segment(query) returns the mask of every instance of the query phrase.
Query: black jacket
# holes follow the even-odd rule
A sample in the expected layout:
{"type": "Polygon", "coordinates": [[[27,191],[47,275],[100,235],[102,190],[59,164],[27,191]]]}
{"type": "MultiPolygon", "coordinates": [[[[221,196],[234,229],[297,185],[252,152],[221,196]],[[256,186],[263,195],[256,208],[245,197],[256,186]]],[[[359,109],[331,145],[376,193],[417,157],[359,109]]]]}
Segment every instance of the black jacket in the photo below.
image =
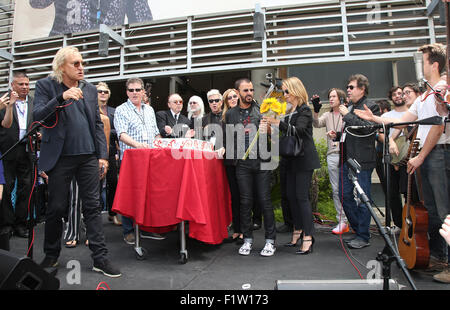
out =
{"type": "MultiPolygon", "coordinates": [[[[241,152],[238,155],[238,132],[234,130],[233,137],[234,138],[228,137],[235,125],[242,124],[241,117],[241,109],[238,105],[226,112],[225,119],[223,134],[224,138],[224,145],[226,150],[225,159],[225,165],[236,165],[239,159],[240,161],[243,155],[244,155],[246,150],[243,144],[245,141],[239,141],[239,147],[241,152]],[[227,128],[227,125],[234,125],[232,126],[227,128]],[[240,154],[243,152],[244,154],[240,154]]],[[[258,128],[260,121],[262,117],[258,103],[254,101],[249,109],[248,118],[249,124],[255,125],[256,129],[254,133],[249,135],[249,139],[248,143],[250,144],[258,128]]],[[[257,148],[255,145],[254,152],[257,148]]],[[[244,135],[240,135],[241,138],[244,135]]]]}
{"type": "Polygon", "coordinates": [[[157,126],[159,130],[162,137],[165,138],[173,137],[178,138],[184,137],[184,135],[191,125],[191,121],[185,116],[180,113],[178,117],[179,118],[177,122],[175,120],[170,109],[169,110],[159,111],[156,114],[156,118],[157,126]],[[185,124],[188,126],[185,130],[183,127],[183,134],[181,135],[182,134],[175,136],[173,132],[170,136],[166,134],[164,127],[169,125],[173,129],[176,124],[185,124]]]}
{"type": "Polygon", "coordinates": [[[281,121],[279,127],[282,134],[286,135],[288,129],[288,125],[294,126],[298,135],[302,138],[304,152],[303,156],[285,158],[281,158],[291,165],[288,167],[290,167],[296,171],[301,170],[312,170],[320,168],[320,161],[314,142],[312,125],[313,119],[311,110],[307,104],[303,104],[297,107],[290,119],[287,117],[281,121]]]}
{"type": "Polygon", "coordinates": [[[344,143],[344,156],[343,160],[346,161],[350,158],[354,159],[361,165],[361,169],[366,170],[375,168],[376,164],[376,158],[375,141],[376,135],[375,133],[376,129],[348,129],[347,133],[347,126],[361,126],[373,124],[360,118],[353,112],[357,109],[364,110],[364,104],[371,110],[374,115],[380,115],[380,110],[377,104],[369,100],[365,96],[356,103],[349,106],[350,112],[342,118],[345,123],[344,130],[345,135],[346,135],[344,143]],[[358,136],[351,135],[353,134],[358,135],[358,136]]]}

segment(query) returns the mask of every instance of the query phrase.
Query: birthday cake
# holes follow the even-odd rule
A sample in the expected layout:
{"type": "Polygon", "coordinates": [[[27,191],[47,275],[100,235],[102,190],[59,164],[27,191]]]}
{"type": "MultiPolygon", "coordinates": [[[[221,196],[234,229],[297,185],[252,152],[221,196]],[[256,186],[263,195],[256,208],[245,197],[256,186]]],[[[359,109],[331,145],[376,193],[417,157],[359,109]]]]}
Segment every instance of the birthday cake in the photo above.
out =
{"type": "Polygon", "coordinates": [[[160,149],[175,149],[179,150],[188,149],[200,151],[207,151],[211,152],[214,151],[214,145],[210,142],[196,139],[180,138],[175,139],[167,138],[163,138],[159,139],[155,139],[152,144],[153,148],[160,149]]]}

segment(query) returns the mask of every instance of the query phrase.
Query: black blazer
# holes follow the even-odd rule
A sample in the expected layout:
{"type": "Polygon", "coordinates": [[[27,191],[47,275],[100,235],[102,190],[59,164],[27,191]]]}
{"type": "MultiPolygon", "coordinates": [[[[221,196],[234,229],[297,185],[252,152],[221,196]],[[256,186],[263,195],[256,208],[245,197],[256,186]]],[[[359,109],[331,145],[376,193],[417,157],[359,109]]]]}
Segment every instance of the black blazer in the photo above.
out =
{"type": "MultiPolygon", "coordinates": [[[[0,150],[3,155],[7,150],[8,150],[16,143],[18,142],[19,138],[19,125],[16,107],[14,105],[13,110],[13,119],[12,124],[10,128],[4,128],[0,126],[0,150]]],[[[33,97],[28,96],[27,122],[27,130],[29,129],[33,121],[33,97]]],[[[16,150],[12,150],[3,160],[14,160],[16,157],[16,150]]],[[[6,109],[0,110],[0,123],[5,118],[6,109]]]]}
{"type": "Polygon", "coordinates": [[[171,135],[167,135],[164,128],[166,125],[172,127],[173,129],[176,124],[175,119],[172,114],[171,110],[170,109],[168,110],[160,111],[156,112],[156,118],[157,126],[159,130],[162,137],[165,138],[173,137],[178,138],[184,137],[187,131],[191,126],[191,121],[185,116],[180,113],[178,117],[177,125],[178,124],[185,124],[189,127],[183,129],[183,134],[175,135],[173,132],[171,135]]]}
{"type": "MultiPolygon", "coordinates": [[[[99,159],[103,159],[108,160],[106,139],[98,105],[98,96],[96,87],[90,83],[84,81],[80,81],[84,99],[86,116],[89,123],[89,130],[94,140],[96,155],[99,159]]],[[[57,125],[52,128],[44,128],[42,134],[41,148],[39,162],[39,170],[48,171],[54,167],[60,156],[64,145],[66,131],[71,129],[65,126],[61,111],[58,111],[57,125]]],[[[63,85],[50,77],[37,80],[35,92],[34,107],[34,120],[42,120],[48,115],[56,110],[61,104],[60,100],[63,93],[63,85]]],[[[53,117],[49,118],[46,124],[51,126],[55,124],[56,118],[54,113],[53,117]]]]}
{"type": "Polygon", "coordinates": [[[290,165],[288,166],[296,171],[301,170],[312,170],[320,168],[320,160],[314,143],[312,126],[313,120],[311,109],[307,104],[303,104],[297,107],[294,114],[292,114],[291,119],[287,117],[280,122],[279,128],[282,134],[286,135],[288,129],[288,125],[295,126],[296,132],[303,140],[304,153],[303,156],[284,158],[281,159],[284,160],[290,165]]]}

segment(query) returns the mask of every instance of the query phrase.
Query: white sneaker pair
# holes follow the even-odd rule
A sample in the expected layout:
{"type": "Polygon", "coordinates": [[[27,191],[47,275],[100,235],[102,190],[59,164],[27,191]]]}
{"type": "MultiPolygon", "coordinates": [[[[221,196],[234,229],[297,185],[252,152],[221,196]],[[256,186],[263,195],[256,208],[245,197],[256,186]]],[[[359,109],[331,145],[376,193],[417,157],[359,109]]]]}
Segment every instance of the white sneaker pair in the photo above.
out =
{"type": "MultiPolygon", "coordinates": [[[[266,243],[263,249],[261,250],[260,255],[266,257],[273,256],[276,250],[276,248],[273,243],[267,242],[266,243]]],[[[252,249],[252,243],[248,242],[244,242],[244,244],[240,247],[239,252],[240,255],[245,255],[245,256],[249,255],[252,249]]]]}

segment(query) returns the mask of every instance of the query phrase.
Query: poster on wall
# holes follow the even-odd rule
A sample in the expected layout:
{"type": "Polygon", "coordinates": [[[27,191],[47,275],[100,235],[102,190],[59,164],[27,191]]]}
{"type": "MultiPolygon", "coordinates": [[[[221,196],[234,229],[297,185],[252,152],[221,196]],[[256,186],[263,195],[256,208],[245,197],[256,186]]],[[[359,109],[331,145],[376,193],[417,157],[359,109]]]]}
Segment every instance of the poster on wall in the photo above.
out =
{"type": "Polygon", "coordinates": [[[14,42],[65,34],[86,31],[98,28],[101,23],[110,26],[114,26],[190,16],[194,16],[250,9],[254,9],[257,3],[264,7],[270,7],[317,3],[336,2],[340,1],[308,0],[229,0],[225,1],[195,0],[190,1],[182,0],[168,0],[164,1],[158,0],[22,0],[16,2],[14,19],[13,36],[14,42]]]}

